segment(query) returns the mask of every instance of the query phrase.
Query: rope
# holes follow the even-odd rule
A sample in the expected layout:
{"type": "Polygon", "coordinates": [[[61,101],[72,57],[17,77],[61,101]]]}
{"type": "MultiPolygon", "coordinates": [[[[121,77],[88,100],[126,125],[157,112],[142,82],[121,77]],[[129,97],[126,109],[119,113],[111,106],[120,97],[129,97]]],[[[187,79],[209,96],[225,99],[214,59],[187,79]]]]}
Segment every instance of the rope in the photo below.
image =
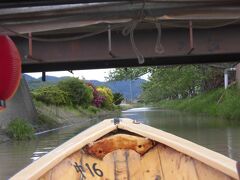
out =
{"type": "MultiPolygon", "coordinates": [[[[133,51],[135,54],[138,60],[139,64],[144,64],[145,60],[143,55],[137,47],[135,41],[134,36],[134,32],[138,24],[142,22],[153,23],[155,24],[157,31],[157,35],[156,42],[154,50],[157,54],[161,54],[165,52],[163,45],[162,46],[161,41],[162,31],[161,24],[158,22],[157,17],[154,17],[154,20],[146,20],[144,16],[145,16],[144,13],[146,4],[146,0],[142,0],[142,6],[137,15],[137,19],[134,19],[123,28],[122,33],[125,36],[130,36],[130,40],[133,51]]],[[[46,38],[32,37],[33,42],[34,41],[47,42],[62,42],[69,41],[78,40],[90,37],[109,31],[109,27],[107,27],[103,29],[98,31],[81,35],[70,37],[60,38],[54,39],[56,38],[50,38],[52,39],[46,38]]],[[[211,26],[206,26],[200,28],[214,28],[226,26],[240,21],[240,17],[232,21],[229,21],[225,23],[219,25],[211,26]]],[[[4,25],[0,24],[0,27],[20,37],[27,39],[29,39],[29,37],[25,35],[19,33],[9,28],[4,25]]],[[[165,23],[165,24],[169,24],[173,27],[185,27],[185,25],[177,24],[179,23],[174,22],[174,24],[166,22],[165,23]]],[[[125,23],[123,24],[118,24],[114,26],[111,27],[111,30],[116,29],[123,27],[125,23]]],[[[111,52],[112,47],[111,46],[111,42],[109,42],[109,51],[111,52]]],[[[150,8],[148,11],[153,15],[150,8]]]]}
{"type": "MultiPolygon", "coordinates": [[[[82,35],[70,37],[60,38],[54,38],[48,39],[50,38],[44,38],[32,37],[32,40],[36,41],[45,42],[63,42],[77,40],[83,39],[89,37],[95,36],[96,35],[101,34],[108,31],[108,27],[107,27],[103,29],[95,32],[89,33],[82,35]]],[[[29,39],[29,37],[25,35],[19,33],[5,26],[0,24],[0,27],[20,37],[27,39],[29,39]]],[[[112,29],[117,29],[123,26],[122,24],[113,26],[112,29]]]]}
{"type": "Polygon", "coordinates": [[[130,40],[132,48],[134,52],[137,57],[139,64],[143,64],[145,60],[144,61],[144,57],[140,51],[136,46],[135,40],[134,37],[134,31],[139,22],[139,20],[134,20],[126,26],[125,27],[122,31],[122,34],[125,36],[130,35],[130,40]]]}
{"type": "MultiPolygon", "coordinates": [[[[134,20],[126,26],[125,27],[122,31],[122,34],[125,36],[130,35],[130,40],[132,48],[134,52],[137,57],[139,64],[143,64],[145,61],[143,54],[140,51],[137,47],[135,42],[134,35],[134,31],[139,23],[142,22],[139,20],[134,20]]],[[[161,26],[159,22],[151,22],[155,24],[158,33],[156,42],[155,47],[154,49],[156,53],[161,54],[165,52],[163,45],[161,43],[161,37],[162,35],[161,26]]]]}
{"type": "Polygon", "coordinates": [[[159,54],[163,54],[165,50],[164,49],[163,45],[161,43],[162,30],[161,29],[161,24],[157,22],[155,22],[155,25],[157,29],[158,33],[155,47],[155,52],[159,54]]]}
{"type": "MultiPolygon", "coordinates": [[[[122,31],[122,34],[125,36],[130,35],[130,40],[132,48],[138,60],[139,64],[143,64],[145,61],[143,54],[140,51],[137,47],[135,42],[134,35],[134,31],[139,23],[144,22],[144,9],[146,4],[145,0],[143,0],[143,4],[141,9],[140,10],[138,14],[138,18],[136,20],[132,20],[122,31]]],[[[161,43],[161,26],[159,22],[155,21],[150,23],[154,23],[157,29],[158,34],[157,37],[155,48],[155,52],[159,54],[162,54],[164,51],[164,49],[161,43]]]]}
{"type": "Polygon", "coordinates": [[[138,60],[139,65],[140,64],[142,64],[146,61],[145,60],[143,55],[137,47],[135,42],[134,35],[134,31],[139,23],[143,21],[144,19],[144,9],[146,4],[145,0],[143,0],[143,3],[141,8],[140,11],[139,11],[137,16],[138,16],[136,20],[132,20],[129,24],[124,27],[126,28],[123,28],[122,33],[125,37],[126,36],[130,35],[130,40],[132,48],[138,60]]]}
{"type": "MultiPolygon", "coordinates": [[[[220,23],[222,22],[218,22],[214,23],[217,25],[199,25],[195,24],[194,27],[200,29],[211,29],[224,27],[230,25],[235,24],[240,22],[240,17],[235,18],[237,19],[231,20],[224,20],[228,22],[226,22],[220,23]]],[[[163,24],[171,27],[178,28],[188,28],[188,25],[184,25],[182,22],[182,24],[175,21],[176,22],[172,22],[168,21],[170,22],[165,21],[163,24]]],[[[146,22],[150,22],[151,24],[152,20],[146,20],[146,22]]],[[[185,20],[185,22],[188,21],[190,20],[185,20]]]]}

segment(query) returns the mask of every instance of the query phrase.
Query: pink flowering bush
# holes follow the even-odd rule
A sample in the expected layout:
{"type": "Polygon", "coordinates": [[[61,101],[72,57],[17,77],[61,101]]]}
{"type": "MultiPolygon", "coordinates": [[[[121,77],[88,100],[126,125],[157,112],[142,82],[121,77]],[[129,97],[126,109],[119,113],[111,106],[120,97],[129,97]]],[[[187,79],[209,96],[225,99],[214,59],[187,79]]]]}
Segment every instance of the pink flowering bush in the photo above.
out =
{"type": "Polygon", "coordinates": [[[98,107],[98,108],[102,107],[103,104],[106,98],[100,94],[97,90],[95,86],[94,86],[90,83],[86,84],[93,89],[93,97],[94,97],[92,102],[94,106],[98,107]]]}
{"type": "Polygon", "coordinates": [[[102,107],[110,110],[113,108],[113,95],[111,89],[110,89],[107,87],[101,86],[96,88],[97,92],[99,92],[105,99],[102,105],[102,107]]]}

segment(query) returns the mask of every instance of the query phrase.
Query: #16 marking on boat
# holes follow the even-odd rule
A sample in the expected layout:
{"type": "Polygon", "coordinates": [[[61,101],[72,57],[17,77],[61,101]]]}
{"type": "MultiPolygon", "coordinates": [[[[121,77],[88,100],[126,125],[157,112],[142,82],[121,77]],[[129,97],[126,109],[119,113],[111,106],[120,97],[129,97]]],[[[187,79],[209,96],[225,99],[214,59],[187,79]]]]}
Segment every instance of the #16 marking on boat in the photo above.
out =
{"type": "Polygon", "coordinates": [[[82,177],[85,178],[86,178],[86,169],[88,169],[93,178],[96,175],[100,177],[103,177],[103,172],[102,170],[97,168],[97,163],[93,163],[91,167],[88,163],[85,163],[85,165],[80,164],[82,163],[78,164],[76,161],[74,164],[75,165],[73,165],[77,173],[81,173],[82,177]]]}

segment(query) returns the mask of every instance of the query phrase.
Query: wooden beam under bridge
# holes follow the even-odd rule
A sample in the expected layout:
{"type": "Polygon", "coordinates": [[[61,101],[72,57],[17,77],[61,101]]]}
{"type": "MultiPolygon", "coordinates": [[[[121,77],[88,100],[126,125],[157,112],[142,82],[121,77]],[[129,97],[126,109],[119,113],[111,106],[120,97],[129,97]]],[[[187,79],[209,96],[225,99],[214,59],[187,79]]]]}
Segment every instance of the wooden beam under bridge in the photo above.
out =
{"type": "MultiPolygon", "coordinates": [[[[13,38],[19,48],[23,61],[23,72],[34,72],[45,71],[66,70],[83,69],[106,68],[133,66],[139,66],[136,56],[133,51],[131,43],[128,36],[123,36],[120,30],[112,33],[111,40],[113,56],[109,54],[108,47],[108,34],[104,33],[91,37],[79,40],[60,42],[44,42],[32,41],[32,57],[28,58],[29,50],[29,44],[28,40],[17,37],[13,38]]],[[[164,48],[164,54],[157,54],[154,50],[157,37],[157,33],[155,29],[150,30],[138,31],[134,32],[135,43],[140,52],[143,54],[146,60],[141,66],[154,65],[181,64],[216,62],[231,62],[240,60],[240,48],[239,44],[240,40],[240,26],[230,26],[226,27],[209,29],[193,29],[193,33],[192,42],[190,42],[189,33],[188,29],[178,28],[170,28],[162,30],[162,38],[161,42],[164,48]],[[194,49],[191,48],[193,44],[194,49]]],[[[46,36],[51,40],[52,36],[46,36]]],[[[63,36],[59,36],[61,39],[63,36]]]]}
{"type": "Polygon", "coordinates": [[[137,58],[129,59],[108,60],[96,61],[77,61],[67,62],[47,63],[43,63],[23,64],[22,67],[22,73],[31,72],[53,71],[74,70],[96,69],[109,68],[116,68],[131,67],[154,66],[168,65],[183,64],[201,64],[206,63],[235,62],[239,60],[240,54],[240,53],[233,53],[229,54],[225,54],[197,55],[179,56],[165,57],[145,58],[145,63],[143,64],[139,64],[137,58]]]}

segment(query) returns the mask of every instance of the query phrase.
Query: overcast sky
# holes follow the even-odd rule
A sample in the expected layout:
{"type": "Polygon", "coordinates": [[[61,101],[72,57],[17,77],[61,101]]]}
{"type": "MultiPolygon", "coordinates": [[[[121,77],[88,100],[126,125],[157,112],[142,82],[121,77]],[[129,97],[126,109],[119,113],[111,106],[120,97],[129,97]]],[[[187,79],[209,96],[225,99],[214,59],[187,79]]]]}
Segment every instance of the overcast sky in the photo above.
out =
{"type": "MultiPolygon", "coordinates": [[[[73,71],[73,74],[67,71],[61,71],[51,72],[47,72],[46,75],[60,77],[64,76],[79,77],[80,79],[93,80],[105,81],[105,77],[107,77],[110,71],[114,69],[95,69],[93,70],[81,70],[73,71]]],[[[33,77],[38,78],[42,76],[42,73],[25,73],[33,77]]]]}
{"type": "MultiPolygon", "coordinates": [[[[63,71],[47,72],[46,75],[51,76],[61,77],[66,76],[77,77],[81,79],[91,80],[106,81],[105,78],[106,77],[107,77],[110,71],[115,70],[113,69],[95,69],[93,70],[79,70],[73,71],[73,74],[67,71],[63,71]]],[[[42,73],[25,73],[35,78],[38,78],[42,76],[42,73]]],[[[147,80],[148,75],[145,75],[140,78],[147,80]]]]}

